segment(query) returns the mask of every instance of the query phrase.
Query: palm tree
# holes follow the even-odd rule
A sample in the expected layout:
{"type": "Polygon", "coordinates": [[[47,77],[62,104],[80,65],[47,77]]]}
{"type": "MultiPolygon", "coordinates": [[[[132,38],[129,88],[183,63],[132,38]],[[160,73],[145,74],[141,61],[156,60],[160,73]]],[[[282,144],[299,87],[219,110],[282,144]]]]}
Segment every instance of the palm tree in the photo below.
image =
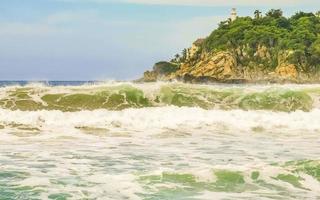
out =
{"type": "Polygon", "coordinates": [[[182,54],[182,59],[184,62],[187,58],[187,49],[183,49],[182,54]]]}
{"type": "Polygon", "coordinates": [[[175,61],[178,62],[179,62],[180,58],[180,56],[181,55],[177,54],[175,56],[175,61]]]}
{"type": "Polygon", "coordinates": [[[279,18],[283,16],[283,11],[280,9],[272,9],[266,13],[266,16],[274,18],[279,18]]]}
{"type": "Polygon", "coordinates": [[[262,13],[258,10],[255,10],[254,15],[255,15],[255,19],[258,19],[262,16],[260,14],[262,13]]]}

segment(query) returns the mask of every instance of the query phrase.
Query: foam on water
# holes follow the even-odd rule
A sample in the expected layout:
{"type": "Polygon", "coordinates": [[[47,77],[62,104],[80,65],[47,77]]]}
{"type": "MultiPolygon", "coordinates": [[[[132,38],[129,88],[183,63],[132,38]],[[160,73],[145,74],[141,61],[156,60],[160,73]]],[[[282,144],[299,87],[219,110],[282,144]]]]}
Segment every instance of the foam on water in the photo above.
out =
{"type": "Polygon", "coordinates": [[[62,132],[79,132],[92,129],[98,131],[98,129],[108,131],[131,131],[140,132],[144,135],[149,134],[144,132],[146,130],[151,133],[172,129],[189,130],[194,130],[194,129],[207,131],[208,129],[221,131],[229,133],[245,133],[249,131],[257,133],[262,132],[269,132],[271,133],[275,130],[284,134],[302,134],[303,132],[316,133],[320,130],[320,122],[319,124],[320,113],[320,109],[315,109],[309,112],[298,111],[289,113],[281,112],[259,111],[254,111],[232,110],[228,111],[218,110],[205,110],[200,108],[176,107],[173,106],[169,107],[132,109],[128,109],[121,111],[109,111],[105,110],[87,111],[72,112],[50,111],[33,111],[29,112],[21,111],[13,111],[4,109],[0,109],[0,124],[4,128],[0,131],[5,132],[9,130],[26,130],[39,132],[57,132],[58,130],[62,132]]]}
{"type": "MultiPolygon", "coordinates": [[[[190,105],[167,105],[159,101],[157,105],[134,107],[119,110],[97,109],[67,112],[63,110],[46,109],[23,111],[15,109],[0,109],[0,199],[96,199],[278,199],[313,199],[320,198],[320,164],[319,157],[320,109],[315,105],[307,112],[298,109],[290,112],[282,112],[265,109],[244,109],[239,107],[223,109],[217,107],[208,109],[190,105]]],[[[312,97],[314,103],[316,99],[319,86],[232,86],[196,86],[164,83],[140,85],[135,84],[111,83],[100,85],[47,87],[43,85],[19,86],[1,88],[1,98],[8,98],[8,91],[32,88],[30,94],[34,100],[41,101],[44,94],[94,93],[101,90],[116,91],[125,89],[143,91],[144,98],[153,99],[163,90],[170,89],[171,93],[161,100],[169,98],[173,90],[178,91],[179,95],[186,94],[212,100],[212,96],[202,96],[208,92],[214,96],[218,90],[243,98],[258,92],[291,91],[303,92],[312,97]]],[[[20,93],[20,97],[24,98],[25,93],[20,93]]]]}

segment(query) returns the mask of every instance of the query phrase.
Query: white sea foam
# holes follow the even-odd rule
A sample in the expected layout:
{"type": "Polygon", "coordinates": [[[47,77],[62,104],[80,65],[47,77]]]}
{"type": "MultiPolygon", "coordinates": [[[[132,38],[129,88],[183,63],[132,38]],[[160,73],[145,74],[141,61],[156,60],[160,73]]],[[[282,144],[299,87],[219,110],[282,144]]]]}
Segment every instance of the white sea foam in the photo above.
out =
{"type": "Polygon", "coordinates": [[[315,109],[310,112],[306,112],[298,111],[289,113],[262,111],[254,111],[232,110],[228,111],[218,110],[205,110],[197,108],[160,107],[162,108],[152,108],[128,109],[121,111],[109,111],[103,110],[72,112],[50,111],[13,111],[0,109],[0,123],[6,127],[10,128],[10,124],[20,124],[27,125],[31,127],[35,127],[48,132],[52,131],[55,132],[58,130],[63,131],[72,131],[77,127],[106,128],[111,130],[150,131],[154,131],[166,129],[202,129],[206,130],[210,129],[215,130],[223,129],[240,132],[245,132],[257,129],[257,131],[273,131],[289,133],[319,132],[320,130],[320,109],[315,109]]]}
{"type": "MultiPolygon", "coordinates": [[[[23,193],[25,197],[47,199],[51,195],[70,195],[69,199],[175,199],[213,199],[268,199],[272,198],[287,199],[319,199],[320,182],[314,177],[303,172],[295,172],[293,167],[284,166],[287,161],[308,160],[319,160],[320,109],[315,108],[309,112],[298,111],[294,112],[285,112],[230,110],[206,110],[195,107],[184,107],[166,106],[162,107],[131,109],[116,111],[101,110],[69,112],[41,110],[37,111],[25,111],[0,109],[0,174],[0,196],[17,188],[23,188],[17,194],[23,193]],[[209,189],[218,179],[213,173],[220,170],[240,173],[245,183],[236,188],[232,187],[215,191],[209,189]],[[302,188],[297,187],[276,177],[280,174],[297,176],[302,188]],[[166,173],[177,175],[185,174],[195,176],[198,185],[187,178],[166,179],[160,177],[166,173]],[[255,171],[259,171],[259,181],[253,180],[250,174],[255,171]],[[43,191],[36,195],[37,190],[43,191]],[[147,177],[144,181],[141,177],[147,177]]],[[[99,88],[119,83],[108,83],[103,85],[74,87],[64,87],[32,86],[44,90],[64,92],[88,88],[91,92],[93,87],[99,88]]],[[[152,94],[165,83],[158,83],[156,88],[154,84],[138,85],[133,86],[142,88],[147,93],[152,94]]],[[[272,86],[250,86],[249,90],[258,91],[272,86]]],[[[287,86],[276,87],[296,87],[305,89],[310,86],[287,86]]],[[[205,87],[222,88],[226,86],[214,85],[205,87]]]]}

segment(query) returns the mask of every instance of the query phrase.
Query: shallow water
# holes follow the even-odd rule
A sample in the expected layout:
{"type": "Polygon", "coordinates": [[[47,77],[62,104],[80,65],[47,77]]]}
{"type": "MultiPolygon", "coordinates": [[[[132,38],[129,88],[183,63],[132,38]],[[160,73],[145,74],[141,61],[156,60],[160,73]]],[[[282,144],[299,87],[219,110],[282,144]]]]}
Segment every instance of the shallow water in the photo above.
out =
{"type": "MultiPolygon", "coordinates": [[[[167,102],[168,96],[160,101],[144,106],[128,102],[128,108],[116,109],[75,109],[70,112],[60,109],[29,109],[0,108],[0,199],[221,199],[320,199],[320,162],[319,158],[320,148],[320,110],[317,103],[319,85],[226,86],[222,85],[202,86],[194,86],[179,84],[158,83],[142,85],[128,84],[134,88],[138,88],[144,94],[140,97],[153,100],[163,88],[172,88],[180,94],[196,97],[212,107],[203,107],[192,103],[194,99],[190,100],[186,106],[167,102]],[[255,101],[248,101],[244,109],[236,100],[227,108],[220,105],[227,104],[231,101],[218,100],[212,92],[210,97],[204,96],[203,88],[207,91],[232,91],[239,101],[253,93],[269,91],[273,93],[294,92],[302,92],[313,100],[307,109],[276,109],[289,108],[288,99],[295,105],[305,105],[305,96],[275,96],[280,100],[261,106],[257,106],[265,96],[255,96],[255,101]]],[[[1,88],[3,100],[8,96],[8,92],[27,88],[34,101],[45,94],[91,93],[116,87],[113,91],[123,87],[122,83],[111,83],[100,85],[72,86],[60,86],[50,87],[42,85],[14,86],[1,88]]]]}

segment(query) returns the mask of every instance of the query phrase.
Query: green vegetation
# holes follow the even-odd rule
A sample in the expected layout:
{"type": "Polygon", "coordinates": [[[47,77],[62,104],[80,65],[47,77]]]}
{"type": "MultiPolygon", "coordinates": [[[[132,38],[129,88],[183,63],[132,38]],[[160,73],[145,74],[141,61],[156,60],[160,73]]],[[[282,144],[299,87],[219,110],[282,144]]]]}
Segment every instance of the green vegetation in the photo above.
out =
{"type": "MultiPolygon", "coordinates": [[[[159,62],[154,65],[153,70],[155,72],[160,75],[167,75],[177,70],[178,67],[177,64],[169,62],[161,61],[163,62],[159,62]]],[[[176,55],[177,59],[179,60],[181,59],[179,55],[176,55]]],[[[173,61],[176,62],[178,61],[173,61]]]]}
{"type": "Polygon", "coordinates": [[[179,68],[179,63],[186,59],[186,55],[187,51],[185,49],[185,53],[181,58],[179,54],[176,54],[174,59],[171,60],[171,62],[162,61],[155,64],[152,71],[146,71],[144,74],[144,76],[143,81],[148,82],[153,82],[163,77],[167,76],[172,73],[178,70],[179,68]]]}
{"type": "Polygon", "coordinates": [[[238,17],[234,22],[226,21],[221,22],[218,29],[214,30],[210,36],[204,41],[203,48],[207,51],[232,51],[241,48],[249,57],[248,59],[239,57],[237,58],[239,63],[245,66],[251,61],[252,61],[266,65],[270,68],[275,68],[278,64],[278,56],[286,51],[287,61],[296,66],[300,72],[314,72],[320,70],[320,19],[319,12],[315,14],[311,13],[299,12],[289,18],[284,17],[282,11],[278,9],[271,9],[263,17],[258,9],[254,13],[254,18],[248,17],[238,17]],[[267,47],[271,54],[272,59],[265,63],[252,57],[260,45],[267,47]]]}

